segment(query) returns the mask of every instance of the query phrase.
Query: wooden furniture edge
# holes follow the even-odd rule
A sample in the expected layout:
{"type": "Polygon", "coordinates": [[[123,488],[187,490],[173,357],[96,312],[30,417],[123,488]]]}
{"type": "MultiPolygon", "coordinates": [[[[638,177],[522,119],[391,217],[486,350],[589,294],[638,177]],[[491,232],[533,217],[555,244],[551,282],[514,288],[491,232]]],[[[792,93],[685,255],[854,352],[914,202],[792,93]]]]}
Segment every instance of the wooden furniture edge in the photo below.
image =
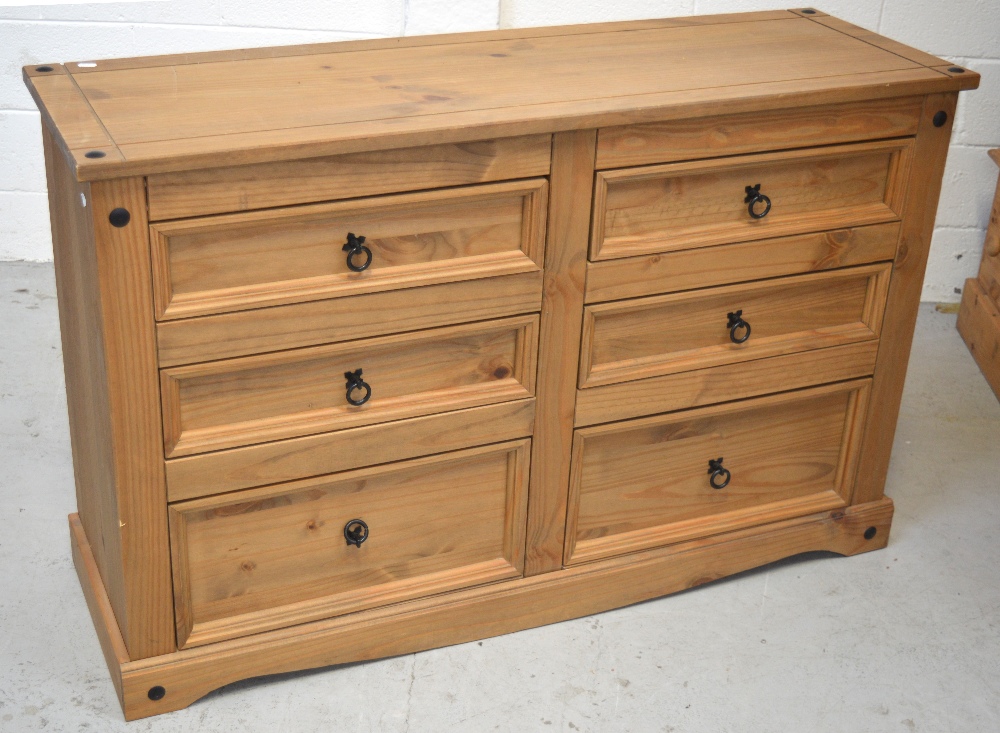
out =
{"type": "Polygon", "coordinates": [[[552,160],[548,207],[548,226],[545,245],[542,308],[540,318],[535,393],[537,402],[531,459],[524,575],[529,576],[561,568],[575,406],[577,375],[581,342],[594,163],[596,159],[597,130],[555,134],[552,145],[552,160]]]}
{"type": "Polygon", "coordinates": [[[852,503],[861,504],[876,500],[883,495],[917,315],[920,296],[935,220],[957,102],[957,92],[926,96],[913,148],[903,207],[901,228],[885,307],[861,454],[852,503]]]}
{"type": "Polygon", "coordinates": [[[98,66],[86,67],[70,62],[67,73],[95,73],[105,71],[271,58],[442,45],[450,45],[484,41],[513,40],[565,35],[585,35],[594,33],[703,25],[714,25],[738,22],[789,19],[791,11],[778,9],[752,12],[740,12],[709,15],[588,23],[464,32],[338,41],[324,43],[292,45],[132,57],[124,57],[102,60],[98,66]]]}
{"type": "Polygon", "coordinates": [[[957,321],[957,329],[995,395],[1000,399],[1000,311],[982,288],[976,278],[966,280],[957,321]]]}
{"type": "Polygon", "coordinates": [[[130,661],[128,653],[102,580],[89,542],[78,514],[74,513],[68,516],[73,561],[81,586],[116,692],[120,704],[124,707],[121,668],[130,661]]]}
{"type": "MultiPolygon", "coordinates": [[[[400,655],[482,639],[598,613],[691,588],[803,552],[826,551],[848,556],[886,547],[893,513],[893,501],[884,498],[868,504],[828,511],[597,562],[587,563],[555,573],[501,582],[192,649],[137,661],[108,657],[113,676],[121,674],[125,717],[131,720],[181,709],[212,691],[230,683],[252,677],[400,655]],[[162,699],[151,700],[150,690],[162,687],[162,699]]],[[[106,615],[94,615],[99,634],[113,641],[116,631],[106,615]]],[[[83,573],[80,580],[93,586],[85,592],[99,600],[102,592],[99,576],[83,573]]]]}
{"type": "MultiPolygon", "coordinates": [[[[978,73],[950,74],[940,69],[947,62],[822,13],[806,16],[799,9],[756,13],[690,17],[530,29],[497,31],[412,38],[351,41],[309,47],[277,47],[259,56],[248,50],[154,57],[159,60],[133,67],[228,61],[294,55],[433,45],[436,37],[441,45],[515,38],[640,30],[788,18],[808,20],[919,65],[912,69],[856,75],[850,85],[838,76],[757,85],[752,95],[740,88],[741,97],[704,100],[690,99],[690,93],[659,93],[574,101],[571,115],[560,102],[550,113],[545,105],[418,116],[421,121],[405,131],[398,129],[399,117],[367,124],[346,123],[282,130],[257,131],[246,134],[186,138],[182,141],[155,141],[119,146],[104,129],[109,145],[95,149],[106,154],[104,158],[85,158],[86,150],[61,142],[79,182],[206,168],[291,160],[339,154],[534,134],[560,132],[704,116],[723,108],[726,114],[954,91],[976,88],[980,82],[978,73]],[[512,118],[511,109],[523,111],[512,118]],[[185,151],[174,149],[183,142],[185,151]]],[[[133,68],[126,64],[140,59],[104,60],[94,69],[75,65],[50,65],[64,78],[71,80],[81,99],[80,106],[103,129],[103,125],[74,80],[74,74],[133,68]]],[[[44,96],[32,80],[40,76],[35,65],[23,67],[24,80],[41,111],[47,116],[44,96]]]]}

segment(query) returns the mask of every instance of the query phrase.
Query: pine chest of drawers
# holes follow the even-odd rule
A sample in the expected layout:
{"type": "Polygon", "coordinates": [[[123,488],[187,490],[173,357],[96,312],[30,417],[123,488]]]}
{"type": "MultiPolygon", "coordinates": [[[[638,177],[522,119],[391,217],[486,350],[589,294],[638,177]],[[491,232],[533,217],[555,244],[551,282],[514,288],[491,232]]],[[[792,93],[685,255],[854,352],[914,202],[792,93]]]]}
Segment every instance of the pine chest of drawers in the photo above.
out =
{"type": "Polygon", "coordinates": [[[572,618],[677,591],[800,552],[823,549],[847,555],[886,546],[893,511],[883,488],[958,90],[977,87],[977,75],[814,10],[798,10],[26,67],[24,77],[42,112],[79,514],[69,517],[75,562],[127,718],[183,708],[213,688],[246,677],[411,652],[572,618]]]}

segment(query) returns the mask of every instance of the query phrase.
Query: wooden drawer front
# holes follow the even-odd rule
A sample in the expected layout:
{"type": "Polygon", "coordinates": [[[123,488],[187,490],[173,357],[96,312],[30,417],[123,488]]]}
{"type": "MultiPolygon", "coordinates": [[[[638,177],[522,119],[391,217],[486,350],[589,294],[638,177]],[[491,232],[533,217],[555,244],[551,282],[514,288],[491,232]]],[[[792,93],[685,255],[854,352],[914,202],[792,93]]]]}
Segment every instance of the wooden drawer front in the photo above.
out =
{"type": "MultiPolygon", "coordinates": [[[[429,414],[533,396],[538,316],[524,316],[367,340],[307,348],[161,370],[165,452],[170,457],[429,414]],[[370,399],[359,407],[348,403],[345,373],[360,370],[371,391],[370,399]]],[[[354,389],[351,397],[361,400],[364,389],[354,389]]]]}
{"type": "MultiPolygon", "coordinates": [[[[751,400],[578,430],[574,437],[565,562],[571,564],[847,505],[850,499],[870,382],[866,379],[751,400]],[[709,460],[718,459],[731,475],[729,484],[720,490],[710,487],[709,460]]],[[[722,484],[723,474],[714,479],[722,484]]]]}
{"type": "Polygon", "coordinates": [[[507,276],[372,293],[185,319],[162,321],[156,325],[158,359],[161,367],[173,366],[444,326],[459,321],[478,321],[540,311],[543,273],[539,271],[507,276]]]}
{"type": "Polygon", "coordinates": [[[599,131],[596,168],[603,169],[714,157],[759,151],[805,147],[915,135],[923,101],[919,96],[878,100],[868,100],[847,104],[775,110],[744,114],[674,120],[628,126],[605,128],[599,131]]]}
{"type": "Polygon", "coordinates": [[[896,140],[625,169],[597,173],[590,259],[599,260],[696,248],[719,244],[898,220],[911,149],[910,140],[896,140]],[[754,219],[749,215],[745,188],[759,184],[773,207],[763,219],[754,219]]]}
{"type": "Polygon", "coordinates": [[[171,505],[170,520],[178,646],[194,646],[481,583],[520,576],[523,565],[525,513],[530,440],[523,440],[171,505]],[[357,547],[346,542],[345,525],[356,518],[368,524],[369,536],[357,547]]]}
{"type": "Polygon", "coordinates": [[[894,259],[900,230],[900,222],[804,234],[659,254],[609,260],[587,264],[586,303],[593,303],[694,289],[846,267],[894,259]]]}
{"type": "MultiPolygon", "coordinates": [[[[437,191],[152,224],[151,229],[157,318],[169,319],[447,282],[534,271],[541,268],[548,186],[543,178],[450,190],[437,191]],[[350,233],[365,238],[364,246],[372,251],[371,265],[361,272],[351,271],[344,248],[350,233]]],[[[368,257],[362,253],[351,261],[361,267],[368,257]]]]}
{"type": "Polygon", "coordinates": [[[287,161],[149,175],[148,180],[149,219],[153,221],[274,207],[305,203],[548,175],[550,169],[551,135],[544,134],[500,139],[361,152],[295,161],[287,161]]]}
{"type": "MultiPolygon", "coordinates": [[[[744,284],[586,306],[580,372],[580,388],[638,379],[878,338],[892,265],[886,263],[744,284]],[[729,314],[738,312],[751,329],[749,338],[743,343],[732,342],[729,314]]],[[[738,326],[734,336],[742,338],[746,331],[738,326]]]]}

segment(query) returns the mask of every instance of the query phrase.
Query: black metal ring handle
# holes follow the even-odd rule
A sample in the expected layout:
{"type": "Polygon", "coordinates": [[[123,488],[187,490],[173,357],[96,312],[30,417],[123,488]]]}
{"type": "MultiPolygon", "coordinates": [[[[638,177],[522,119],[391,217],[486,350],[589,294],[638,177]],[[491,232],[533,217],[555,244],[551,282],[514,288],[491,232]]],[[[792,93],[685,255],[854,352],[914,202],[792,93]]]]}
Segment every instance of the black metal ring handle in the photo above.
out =
{"type": "Polygon", "coordinates": [[[762,219],[768,214],[771,209],[771,201],[769,197],[760,192],[761,183],[754,186],[746,186],[745,191],[746,195],[744,201],[747,206],[749,215],[755,219],[762,219]],[[758,203],[763,203],[765,208],[758,214],[756,207],[758,203]]]}
{"type": "Polygon", "coordinates": [[[346,386],[346,399],[351,405],[360,406],[366,403],[372,397],[372,389],[370,385],[362,379],[362,369],[359,368],[353,372],[345,372],[346,386]],[[364,391],[363,397],[357,398],[352,395],[357,391],[364,391]]]}
{"type": "Polygon", "coordinates": [[[360,549],[361,544],[366,541],[369,535],[369,527],[362,519],[352,519],[345,524],[344,531],[344,535],[348,545],[353,545],[360,549]]]}
{"type": "Polygon", "coordinates": [[[347,265],[350,270],[356,272],[360,272],[365,270],[371,265],[373,258],[373,253],[364,243],[366,238],[363,236],[358,237],[352,233],[348,233],[346,243],[341,250],[347,252],[347,265]],[[365,258],[361,264],[356,263],[354,258],[363,254],[365,258]]]}
{"type": "Polygon", "coordinates": [[[727,326],[730,330],[729,332],[731,341],[736,344],[741,344],[745,342],[750,338],[751,332],[751,327],[749,323],[742,318],[743,310],[738,310],[727,314],[728,319],[727,326]]]}
{"type": "Polygon", "coordinates": [[[722,465],[724,459],[721,456],[717,459],[710,459],[708,463],[708,474],[710,474],[709,482],[712,488],[717,490],[725,488],[730,482],[731,478],[731,472],[722,465]],[[723,478],[721,482],[717,479],[723,478]]]}

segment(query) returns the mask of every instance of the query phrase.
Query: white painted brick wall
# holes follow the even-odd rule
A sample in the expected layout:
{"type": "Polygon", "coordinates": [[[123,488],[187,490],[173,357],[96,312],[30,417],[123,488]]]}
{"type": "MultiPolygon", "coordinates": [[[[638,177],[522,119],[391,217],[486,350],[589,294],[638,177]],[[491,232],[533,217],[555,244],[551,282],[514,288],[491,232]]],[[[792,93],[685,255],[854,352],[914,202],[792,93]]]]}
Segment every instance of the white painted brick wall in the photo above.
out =
{"type": "MultiPolygon", "coordinates": [[[[135,2],[0,7],[0,259],[51,260],[51,250],[38,115],[20,79],[20,66],[47,61],[64,61],[389,36],[772,9],[788,7],[788,0],[364,0],[146,0],[135,2]]],[[[976,273],[998,171],[985,152],[1000,145],[1000,0],[821,0],[818,8],[978,71],[983,77],[981,89],[961,96],[924,291],[924,300],[957,301],[964,279],[976,273]]]]}

